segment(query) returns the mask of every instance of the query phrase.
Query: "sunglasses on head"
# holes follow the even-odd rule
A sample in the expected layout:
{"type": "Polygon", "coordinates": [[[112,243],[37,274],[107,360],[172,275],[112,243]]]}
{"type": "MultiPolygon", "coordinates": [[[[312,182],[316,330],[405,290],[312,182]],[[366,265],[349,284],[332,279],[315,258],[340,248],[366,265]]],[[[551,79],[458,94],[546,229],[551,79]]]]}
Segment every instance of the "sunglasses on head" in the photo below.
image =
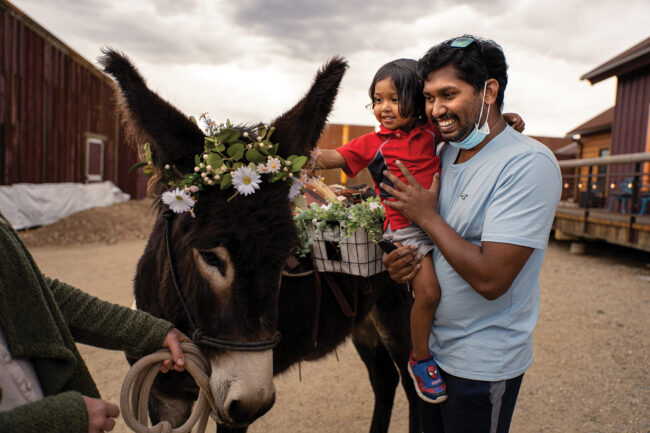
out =
{"type": "Polygon", "coordinates": [[[459,37],[449,41],[449,45],[452,47],[457,48],[464,48],[476,41],[474,38],[470,37],[459,37]]]}

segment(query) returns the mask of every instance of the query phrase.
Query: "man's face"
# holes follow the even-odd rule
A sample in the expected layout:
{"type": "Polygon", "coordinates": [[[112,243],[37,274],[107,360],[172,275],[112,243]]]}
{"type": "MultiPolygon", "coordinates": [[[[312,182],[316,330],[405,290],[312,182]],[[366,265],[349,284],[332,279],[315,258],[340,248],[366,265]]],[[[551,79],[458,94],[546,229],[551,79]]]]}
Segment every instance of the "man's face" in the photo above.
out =
{"type": "Polygon", "coordinates": [[[430,73],[424,83],[423,91],[425,99],[425,109],[428,117],[436,126],[441,134],[444,141],[450,141],[459,142],[469,135],[478,119],[481,109],[483,90],[478,92],[468,83],[459,78],[459,71],[452,65],[448,65],[430,73]]]}

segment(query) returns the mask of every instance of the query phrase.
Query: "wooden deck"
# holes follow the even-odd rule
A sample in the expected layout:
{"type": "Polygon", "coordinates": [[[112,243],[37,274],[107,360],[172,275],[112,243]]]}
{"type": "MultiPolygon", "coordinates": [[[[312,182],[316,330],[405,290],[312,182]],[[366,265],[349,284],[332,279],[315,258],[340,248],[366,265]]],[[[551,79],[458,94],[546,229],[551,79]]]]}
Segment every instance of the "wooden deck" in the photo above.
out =
{"type": "Polygon", "coordinates": [[[607,242],[650,252],[650,215],[623,214],[616,212],[608,212],[604,209],[592,208],[581,208],[572,203],[561,202],[556,213],[553,227],[557,238],[570,238],[602,240],[607,242]]]}

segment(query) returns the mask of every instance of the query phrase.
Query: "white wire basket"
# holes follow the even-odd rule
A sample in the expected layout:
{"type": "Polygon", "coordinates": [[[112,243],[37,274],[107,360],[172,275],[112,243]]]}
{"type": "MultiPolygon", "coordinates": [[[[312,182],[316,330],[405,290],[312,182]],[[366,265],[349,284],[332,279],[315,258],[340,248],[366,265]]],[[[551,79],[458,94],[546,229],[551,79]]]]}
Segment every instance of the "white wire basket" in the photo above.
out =
{"type": "Polygon", "coordinates": [[[312,255],[317,270],[323,272],[336,272],[365,277],[372,276],[385,270],[382,260],[382,250],[373,242],[369,238],[365,228],[360,228],[348,238],[341,238],[341,230],[340,225],[330,225],[321,233],[317,233],[314,226],[309,226],[309,234],[313,241],[312,250],[312,255]]]}

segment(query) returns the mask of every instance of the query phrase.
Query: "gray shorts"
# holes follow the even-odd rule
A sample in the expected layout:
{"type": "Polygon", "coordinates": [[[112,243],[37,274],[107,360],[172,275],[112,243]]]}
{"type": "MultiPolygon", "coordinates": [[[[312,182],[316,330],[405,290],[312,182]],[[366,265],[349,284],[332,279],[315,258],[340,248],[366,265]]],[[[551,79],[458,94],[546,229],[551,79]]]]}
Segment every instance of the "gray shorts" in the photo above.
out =
{"type": "Polygon", "coordinates": [[[418,226],[414,224],[392,231],[389,225],[384,233],[383,238],[392,242],[399,242],[405,245],[415,245],[417,248],[417,252],[424,257],[432,251],[435,245],[425,232],[418,226]]]}

